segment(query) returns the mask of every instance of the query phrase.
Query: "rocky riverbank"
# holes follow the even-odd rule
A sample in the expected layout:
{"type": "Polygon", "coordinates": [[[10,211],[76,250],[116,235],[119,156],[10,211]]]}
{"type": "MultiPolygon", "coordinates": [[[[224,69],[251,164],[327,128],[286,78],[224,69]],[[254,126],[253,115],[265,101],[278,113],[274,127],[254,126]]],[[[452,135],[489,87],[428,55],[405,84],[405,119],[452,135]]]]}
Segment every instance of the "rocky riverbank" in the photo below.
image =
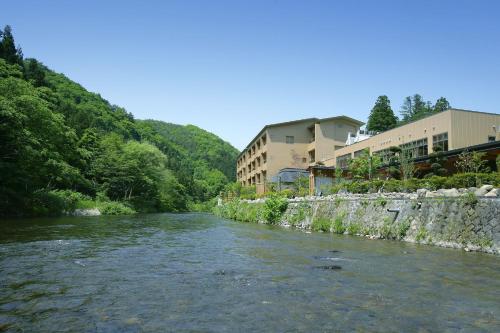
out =
{"type": "MultiPolygon", "coordinates": [[[[500,190],[490,185],[485,185],[479,188],[455,189],[447,189],[432,191],[421,189],[413,193],[386,193],[354,194],[344,193],[322,197],[309,197],[288,199],[287,207],[276,224],[287,227],[293,227],[310,230],[356,235],[376,239],[381,238],[462,249],[466,251],[479,251],[496,254],[500,254],[500,190]]],[[[224,203],[218,210],[220,215],[237,220],[267,223],[262,217],[265,199],[224,203]]]]}

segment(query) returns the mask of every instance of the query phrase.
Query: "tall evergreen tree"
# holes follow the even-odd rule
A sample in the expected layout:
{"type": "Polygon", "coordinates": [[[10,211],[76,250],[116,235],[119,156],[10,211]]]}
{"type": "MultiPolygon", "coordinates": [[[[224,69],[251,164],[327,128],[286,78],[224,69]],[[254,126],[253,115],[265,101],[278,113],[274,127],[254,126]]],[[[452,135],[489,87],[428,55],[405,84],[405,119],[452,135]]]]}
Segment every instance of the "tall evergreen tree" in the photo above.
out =
{"type": "Polygon", "coordinates": [[[370,113],[367,124],[366,128],[370,131],[374,131],[381,132],[394,128],[397,124],[398,120],[393,111],[390,105],[390,101],[386,94],[378,97],[376,102],[370,113]]]}
{"type": "Polygon", "coordinates": [[[4,29],[1,34],[2,39],[0,43],[0,57],[5,59],[7,63],[12,64],[17,64],[23,66],[23,58],[21,48],[16,48],[14,39],[10,25],[6,25],[4,29]]]}
{"type": "Polygon", "coordinates": [[[400,112],[402,116],[402,123],[406,123],[412,121],[420,119],[432,113],[432,107],[430,102],[423,99],[421,95],[415,94],[416,95],[406,97],[400,112]]]}
{"type": "Polygon", "coordinates": [[[433,113],[438,113],[446,110],[451,108],[450,104],[445,97],[440,97],[436,102],[433,107],[433,113]]]}

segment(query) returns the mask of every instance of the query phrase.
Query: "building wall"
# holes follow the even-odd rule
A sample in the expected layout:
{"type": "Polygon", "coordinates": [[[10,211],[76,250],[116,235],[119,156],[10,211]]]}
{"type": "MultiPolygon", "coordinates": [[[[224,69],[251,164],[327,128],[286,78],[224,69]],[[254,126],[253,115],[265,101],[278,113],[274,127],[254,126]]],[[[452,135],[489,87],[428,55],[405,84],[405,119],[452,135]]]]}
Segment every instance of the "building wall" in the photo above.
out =
{"type": "Polygon", "coordinates": [[[493,114],[465,111],[456,111],[452,113],[451,120],[452,126],[453,148],[454,149],[480,144],[488,142],[488,136],[495,137],[495,140],[500,140],[500,137],[497,137],[500,133],[500,114],[493,114]]]}
{"type": "Polygon", "coordinates": [[[332,119],[330,120],[321,120],[315,124],[315,139],[314,144],[309,147],[309,150],[315,149],[315,162],[321,161],[322,162],[333,156],[336,149],[344,146],[350,132],[356,133],[360,126],[358,125],[342,119],[332,119]]]}
{"type": "Polygon", "coordinates": [[[357,143],[345,147],[340,149],[336,150],[333,157],[325,161],[326,166],[336,166],[336,157],[351,154],[351,158],[355,152],[369,148],[371,153],[417,140],[427,138],[428,146],[428,152],[431,153],[433,144],[433,136],[439,134],[447,132],[450,146],[452,141],[451,124],[451,111],[446,111],[402,126],[379,134],[357,143]]]}
{"type": "Polygon", "coordinates": [[[295,124],[268,128],[268,145],[267,176],[268,180],[281,169],[286,168],[298,168],[305,169],[308,167],[307,148],[310,142],[312,135],[308,128],[313,123],[299,123],[295,124]],[[294,136],[294,144],[286,143],[286,136],[294,136]]]}
{"type": "Polygon", "coordinates": [[[451,109],[379,134],[357,143],[336,150],[332,157],[324,161],[326,166],[336,166],[336,158],[348,154],[354,157],[354,152],[369,148],[371,153],[417,140],[427,138],[428,150],[428,154],[432,153],[434,144],[433,137],[439,134],[448,133],[448,150],[458,149],[488,142],[488,137],[491,136],[499,140],[500,124],[500,114],[490,114],[478,112],[451,109]]]}
{"type": "Polygon", "coordinates": [[[266,130],[253,141],[249,149],[243,152],[237,160],[237,180],[244,185],[250,185],[264,182],[264,178],[267,177],[267,169],[268,143],[268,131],[266,130]]]}
{"type": "Polygon", "coordinates": [[[264,192],[265,188],[264,184],[271,181],[272,176],[276,175],[282,168],[295,168],[306,169],[308,165],[307,154],[307,147],[311,139],[312,135],[308,127],[315,124],[313,120],[293,123],[269,127],[262,132],[248,147],[240,156],[237,161],[237,180],[244,185],[256,185],[258,194],[264,192]],[[293,143],[287,143],[287,137],[293,137],[293,143]]]}

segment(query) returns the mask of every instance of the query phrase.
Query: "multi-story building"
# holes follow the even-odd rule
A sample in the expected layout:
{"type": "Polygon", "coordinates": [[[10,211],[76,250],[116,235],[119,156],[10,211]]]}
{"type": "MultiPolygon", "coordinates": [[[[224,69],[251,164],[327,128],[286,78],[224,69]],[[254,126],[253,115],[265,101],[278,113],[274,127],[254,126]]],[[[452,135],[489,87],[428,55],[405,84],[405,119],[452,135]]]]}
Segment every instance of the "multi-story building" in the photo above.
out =
{"type": "Polygon", "coordinates": [[[311,118],[288,122],[266,125],[247,146],[237,158],[237,179],[243,186],[256,185],[258,194],[265,191],[265,184],[282,169],[289,168],[306,169],[310,166],[315,164],[317,160],[325,160],[333,156],[335,150],[345,146],[349,133],[356,133],[364,123],[346,116],[340,116],[322,119],[311,118]]]}
{"type": "Polygon", "coordinates": [[[456,109],[450,109],[372,136],[339,149],[327,159],[323,161],[325,166],[339,167],[343,168],[347,166],[348,160],[356,157],[364,151],[369,150],[370,154],[378,154],[385,160],[391,153],[390,147],[397,146],[408,151],[411,157],[416,158],[427,156],[434,151],[434,147],[439,147],[441,151],[454,150],[500,140],[500,114],[487,113],[456,109]]]}
{"type": "Polygon", "coordinates": [[[266,125],[245,148],[237,159],[237,179],[244,186],[255,185],[259,194],[266,190],[266,184],[284,168],[310,170],[311,191],[330,181],[336,168],[346,168],[350,160],[367,151],[371,154],[378,154],[384,160],[388,160],[392,153],[391,147],[397,146],[407,151],[416,160],[422,161],[438,147],[449,155],[457,155],[465,148],[487,151],[487,158],[493,161],[500,152],[500,114],[487,113],[456,109],[450,109],[381,133],[368,133],[360,129],[362,122],[346,116],[340,116],[322,119],[311,118],[288,122],[266,125]]]}

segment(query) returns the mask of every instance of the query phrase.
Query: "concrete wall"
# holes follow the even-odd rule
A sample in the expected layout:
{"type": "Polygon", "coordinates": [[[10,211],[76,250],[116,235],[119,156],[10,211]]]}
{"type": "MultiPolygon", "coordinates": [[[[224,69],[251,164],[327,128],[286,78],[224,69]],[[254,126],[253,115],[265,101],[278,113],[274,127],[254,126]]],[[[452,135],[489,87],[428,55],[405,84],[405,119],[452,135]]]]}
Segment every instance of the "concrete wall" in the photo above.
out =
{"type": "MultiPolygon", "coordinates": [[[[452,113],[451,117],[452,139],[452,149],[456,149],[488,142],[488,136],[497,137],[496,129],[500,134],[500,114],[492,114],[477,112],[457,111],[452,113]]],[[[496,140],[500,140],[499,136],[496,140]]]]}

